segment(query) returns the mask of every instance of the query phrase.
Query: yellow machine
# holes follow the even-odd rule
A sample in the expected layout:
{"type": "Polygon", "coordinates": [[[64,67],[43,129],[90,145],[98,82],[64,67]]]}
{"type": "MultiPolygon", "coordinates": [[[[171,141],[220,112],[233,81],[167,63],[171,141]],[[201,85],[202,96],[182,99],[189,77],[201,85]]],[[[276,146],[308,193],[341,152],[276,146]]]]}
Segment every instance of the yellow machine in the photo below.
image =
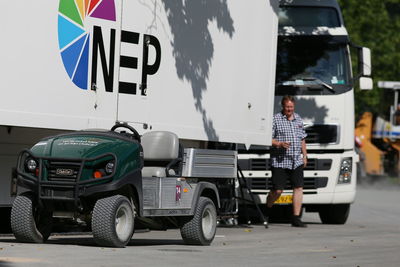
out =
{"type": "Polygon", "coordinates": [[[383,167],[383,162],[384,152],[379,149],[372,143],[373,115],[369,112],[365,112],[357,123],[355,130],[356,143],[361,152],[360,155],[360,166],[366,174],[371,175],[383,175],[384,172],[383,167]]]}
{"type": "Polygon", "coordinates": [[[393,104],[390,108],[389,122],[379,117],[374,120],[372,113],[368,112],[364,113],[356,124],[355,135],[356,144],[360,151],[360,168],[364,174],[368,176],[385,175],[398,177],[400,183],[400,105],[399,101],[400,85],[400,81],[378,81],[378,87],[391,90],[393,91],[393,104]]]}
{"type": "Polygon", "coordinates": [[[400,149],[400,126],[397,126],[378,117],[374,120],[372,113],[368,112],[365,112],[356,124],[355,133],[356,144],[360,151],[360,168],[363,173],[369,176],[381,176],[385,175],[396,176],[400,175],[399,157],[400,149]]]}

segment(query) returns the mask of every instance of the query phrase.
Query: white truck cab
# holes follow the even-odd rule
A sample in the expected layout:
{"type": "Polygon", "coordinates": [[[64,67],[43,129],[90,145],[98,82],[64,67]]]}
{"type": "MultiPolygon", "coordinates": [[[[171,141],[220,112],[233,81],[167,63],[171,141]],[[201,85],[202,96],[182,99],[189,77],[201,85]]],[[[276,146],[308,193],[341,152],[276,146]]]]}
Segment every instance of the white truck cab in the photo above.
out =
{"type": "MultiPolygon", "coordinates": [[[[354,86],[355,80],[352,70],[350,52],[351,43],[341,13],[339,5],[335,0],[323,1],[312,1],[296,0],[292,1],[280,1],[278,49],[276,79],[274,113],[281,112],[280,101],[284,95],[294,95],[296,99],[295,112],[302,117],[307,135],[306,141],[308,154],[308,163],[304,173],[304,199],[303,203],[306,211],[318,212],[323,223],[345,223],[349,214],[350,204],[354,202],[356,191],[356,164],[359,159],[354,149],[354,86]]],[[[254,193],[258,194],[260,203],[265,203],[267,193],[270,187],[270,171],[269,148],[253,146],[248,150],[243,150],[239,157],[239,165],[248,179],[250,186],[254,193]]],[[[370,76],[370,58],[369,49],[359,47],[360,56],[360,76],[370,76]]],[[[289,183],[279,203],[283,205],[291,204],[291,198],[284,196],[292,193],[289,183]]],[[[361,84],[364,88],[370,86],[370,78],[362,77],[361,84]]]]}

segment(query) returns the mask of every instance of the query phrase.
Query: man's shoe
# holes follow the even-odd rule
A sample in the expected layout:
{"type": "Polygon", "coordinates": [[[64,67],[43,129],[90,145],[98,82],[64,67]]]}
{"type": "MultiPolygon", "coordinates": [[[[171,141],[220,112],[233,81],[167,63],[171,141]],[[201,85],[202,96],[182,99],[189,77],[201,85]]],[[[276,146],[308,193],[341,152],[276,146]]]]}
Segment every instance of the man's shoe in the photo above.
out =
{"type": "Polygon", "coordinates": [[[263,224],[265,228],[269,228],[268,223],[269,225],[269,217],[268,216],[264,216],[264,223],[263,224]]]}
{"type": "Polygon", "coordinates": [[[266,206],[265,214],[264,219],[264,223],[263,223],[265,228],[269,228],[269,220],[271,213],[272,207],[270,207],[266,206]]]}
{"type": "Polygon", "coordinates": [[[300,216],[293,216],[292,222],[292,226],[295,227],[300,227],[304,228],[308,226],[307,225],[301,221],[300,216]]]}

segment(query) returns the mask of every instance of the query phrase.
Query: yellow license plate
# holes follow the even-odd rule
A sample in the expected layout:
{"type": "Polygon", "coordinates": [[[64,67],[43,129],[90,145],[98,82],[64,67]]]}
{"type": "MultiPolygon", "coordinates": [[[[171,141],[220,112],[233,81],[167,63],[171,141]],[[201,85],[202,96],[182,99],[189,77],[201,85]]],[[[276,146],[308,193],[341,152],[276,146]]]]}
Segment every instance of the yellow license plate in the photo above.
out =
{"type": "Polygon", "coordinates": [[[291,204],[293,201],[292,195],[282,195],[284,196],[280,196],[275,202],[275,204],[291,204]]]}

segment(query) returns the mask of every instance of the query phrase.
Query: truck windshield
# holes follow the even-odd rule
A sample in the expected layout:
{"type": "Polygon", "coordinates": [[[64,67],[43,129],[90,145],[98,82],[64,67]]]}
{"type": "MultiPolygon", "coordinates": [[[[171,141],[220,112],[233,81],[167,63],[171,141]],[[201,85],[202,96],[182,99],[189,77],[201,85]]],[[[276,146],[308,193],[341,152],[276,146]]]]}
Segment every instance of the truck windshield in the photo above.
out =
{"type": "Polygon", "coordinates": [[[278,47],[276,78],[276,95],[284,95],[288,94],[295,95],[309,95],[340,94],[352,89],[352,82],[350,68],[350,58],[348,54],[347,42],[342,38],[318,35],[320,36],[279,36],[278,47]]]}
{"type": "Polygon", "coordinates": [[[329,27],[340,27],[340,22],[338,13],[335,8],[325,7],[316,7],[294,6],[281,6],[279,12],[279,26],[282,27],[288,26],[295,27],[322,27],[320,26],[329,27]]]}

